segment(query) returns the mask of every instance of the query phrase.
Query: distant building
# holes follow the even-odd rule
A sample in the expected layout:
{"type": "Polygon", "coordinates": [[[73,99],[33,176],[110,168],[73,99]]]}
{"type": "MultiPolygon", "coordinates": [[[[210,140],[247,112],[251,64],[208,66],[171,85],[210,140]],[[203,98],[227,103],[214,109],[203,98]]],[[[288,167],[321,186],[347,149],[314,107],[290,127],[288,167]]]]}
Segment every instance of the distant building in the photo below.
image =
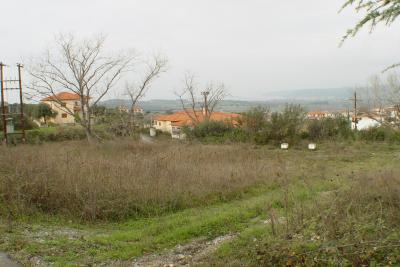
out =
{"type": "Polygon", "coordinates": [[[62,92],[57,94],[47,97],[41,100],[41,102],[46,104],[50,106],[52,110],[57,113],[56,117],[51,118],[47,121],[58,124],[75,124],[75,116],[71,112],[77,115],[81,116],[80,97],[78,94],[66,92],[62,92]]]}
{"type": "Polygon", "coordinates": [[[129,108],[125,106],[121,105],[119,106],[118,107],[118,111],[122,113],[129,113],[129,108]]]}
{"type": "MultiPolygon", "coordinates": [[[[182,127],[187,126],[192,127],[198,122],[205,121],[206,117],[203,111],[195,111],[197,112],[189,111],[182,111],[171,114],[156,116],[153,120],[153,127],[161,131],[171,134],[172,138],[180,139],[183,137],[181,131],[182,127]]],[[[232,123],[233,125],[237,125],[239,120],[240,116],[239,114],[219,112],[213,112],[209,119],[213,121],[224,121],[232,123]]]]}
{"type": "MultiPolygon", "coordinates": [[[[144,114],[144,112],[143,108],[142,108],[138,106],[134,106],[132,110],[133,113],[136,114],[144,114]]],[[[118,107],[118,111],[122,113],[129,113],[130,111],[130,110],[127,106],[121,105],[119,106],[118,107]]]]}
{"type": "Polygon", "coordinates": [[[144,112],[143,108],[142,108],[138,106],[134,106],[132,111],[133,111],[134,114],[144,114],[144,112]]]}
{"type": "Polygon", "coordinates": [[[311,111],[313,112],[308,112],[307,114],[307,118],[310,119],[321,119],[325,118],[334,117],[334,114],[328,112],[318,111],[311,111]]]}

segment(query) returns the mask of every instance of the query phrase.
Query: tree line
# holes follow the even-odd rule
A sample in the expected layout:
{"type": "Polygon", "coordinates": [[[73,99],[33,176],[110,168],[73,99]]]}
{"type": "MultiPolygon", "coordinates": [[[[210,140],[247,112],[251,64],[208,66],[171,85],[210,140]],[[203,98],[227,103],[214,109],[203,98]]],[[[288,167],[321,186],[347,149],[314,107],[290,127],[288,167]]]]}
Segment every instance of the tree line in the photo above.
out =
{"type": "Polygon", "coordinates": [[[305,108],[299,105],[293,104],[288,104],[280,111],[271,112],[269,108],[265,107],[255,107],[242,114],[237,124],[234,124],[230,121],[218,121],[206,120],[190,128],[186,126],[183,130],[190,141],[196,140],[207,143],[218,143],[235,142],[252,143],[262,145],[276,145],[285,142],[295,145],[301,144],[302,142],[341,141],[351,142],[356,140],[367,141],[379,141],[400,142],[400,132],[391,127],[382,126],[359,131],[354,131],[351,126],[351,119],[341,114],[337,114],[333,116],[319,119],[309,119],[305,108]]]}

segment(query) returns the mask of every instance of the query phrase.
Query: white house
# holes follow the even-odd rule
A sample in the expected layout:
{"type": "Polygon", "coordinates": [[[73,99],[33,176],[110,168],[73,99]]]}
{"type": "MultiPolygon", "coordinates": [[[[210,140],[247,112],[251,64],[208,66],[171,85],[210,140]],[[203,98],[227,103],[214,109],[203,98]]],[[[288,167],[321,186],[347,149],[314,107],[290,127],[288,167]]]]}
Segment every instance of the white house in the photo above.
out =
{"type": "MultiPolygon", "coordinates": [[[[361,116],[363,117],[360,117],[358,122],[357,125],[357,129],[360,130],[366,130],[370,128],[377,127],[381,125],[381,123],[377,121],[378,120],[365,116],[361,116]]],[[[355,124],[356,123],[352,122],[352,129],[355,129],[355,124]]]]}

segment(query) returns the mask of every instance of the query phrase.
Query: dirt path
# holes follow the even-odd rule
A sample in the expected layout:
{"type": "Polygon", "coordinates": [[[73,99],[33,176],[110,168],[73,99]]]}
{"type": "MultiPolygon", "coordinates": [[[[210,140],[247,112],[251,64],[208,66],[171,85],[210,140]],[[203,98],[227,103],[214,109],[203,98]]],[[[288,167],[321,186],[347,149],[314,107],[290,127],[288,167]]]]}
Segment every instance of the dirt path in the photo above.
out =
{"type": "Polygon", "coordinates": [[[153,254],[144,256],[136,260],[131,266],[134,267],[162,267],[166,266],[170,267],[174,266],[189,266],[195,263],[199,263],[218,248],[223,242],[227,242],[236,236],[232,234],[228,234],[230,235],[221,236],[211,241],[199,240],[183,245],[179,245],[172,250],[164,254],[153,254]]]}
{"type": "Polygon", "coordinates": [[[10,259],[8,255],[4,253],[0,252],[0,267],[22,267],[22,265],[10,259]]]}
{"type": "Polygon", "coordinates": [[[226,235],[218,237],[211,241],[202,240],[198,240],[184,245],[180,245],[176,247],[172,250],[166,253],[162,254],[153,254],[144,256],[138,259],[129,266],[134,267],[168,267],[185,266],[189,266],[200,263],[216,250],[223,243],[233,239],[237,235],[231,234],[226,235]]]}

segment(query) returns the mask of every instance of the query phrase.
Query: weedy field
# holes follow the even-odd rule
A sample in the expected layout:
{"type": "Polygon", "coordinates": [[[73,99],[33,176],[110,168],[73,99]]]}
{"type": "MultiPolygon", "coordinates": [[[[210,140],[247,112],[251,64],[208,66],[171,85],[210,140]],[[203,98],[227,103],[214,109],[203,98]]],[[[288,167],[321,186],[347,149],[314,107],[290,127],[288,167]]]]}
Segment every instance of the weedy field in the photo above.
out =
{"type": "Polygon", "coordinates": [[[82,265],[117,266],[152,265],[156,262],[161,264],[217,266],[294,266],[381,265],[400,264],[400,181],[398,163],[400,159],[400,146],[381,143],[323,143],[316,152],[301,148],[285,151],[266,146],[236,145],[212,145],[169,143],[142,144],[136,141],[125,140],[89,145],[84,142],[70,142],[0,148],[0,192],[1,196],[0,251],[5,251],[24,264],[35,266],[71,266],[82,265]],[[227,236],[227,240],[204,252],[182,252],[176,257],[162,257],[182,245],[203,248],[213,240],[221,240],[227,236]]]}

